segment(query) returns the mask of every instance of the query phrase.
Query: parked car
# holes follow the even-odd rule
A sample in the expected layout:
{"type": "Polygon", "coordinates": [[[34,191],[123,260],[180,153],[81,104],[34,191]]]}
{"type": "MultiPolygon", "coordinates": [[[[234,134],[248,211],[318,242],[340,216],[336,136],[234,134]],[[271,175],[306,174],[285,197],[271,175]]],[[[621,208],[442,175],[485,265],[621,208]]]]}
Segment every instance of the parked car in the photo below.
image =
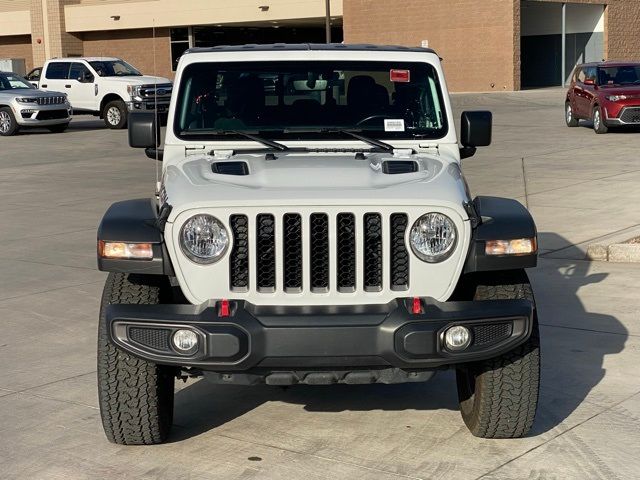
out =
{"type": "Polygon", "coordinates": [[[39,87],[39,81],[41,76],[42,68],[43,67],[37,67],[33,69],[24,77],[29,81],[29,82],[37,88],[39,87]]]}
{"type": "Polygon", "coordinates": [[[32,127],[46,127],[52,132],[63,132],[68,126],[72,112],[71,107],[64,93],[56,92],[44,92],[37,89],[25,79],[12,72],[0,72],[0,135],[7,136],[16,134],[21,128],[32,127]]]}
{"type": "MultiPolygon", "coordinates": [[[[424,382],[443,369],[455,369],[461,417],[474,435],[489,438],[521,437],[532,427],[538,400],[540,353],[535,299],[525,269],[537,265],[537,230],[528,209],[513,199],[469,195],[460,161],[491,142],[492,114],[486,111],[463,112],[459,139],[439,56],[431,49],[364,45],[285,45],[279,44],[191,49],[180,58],[177,73],[180,95],[172,96],[163,153],[158,152],[156,115],[133,111],[130,116],[129,143],[162,162],[164,172],[156,197],[118,201],[106,211],[98,230],[98,267],[108,273],[99,317],[98,390],[102,422],[109,441],[122,444],[148,444],[164,442],[172,424],[175,378],[207,376],[215,384],[315,385],[424,382]]],[[[424,395],[422,389],[405,393],[424,395]]]]}
{"type": "Polygon", "coordinates": [[[573,74],[566,98],[565,107],[565,119],[568,127],[577,127],[580,119],[591,120],[596,133],[603,134],[608,132],[609,127],[626,126],[640,126],[640,63],[622,62],[601,62],[584,64],[577,66],[573,74]]]}
{"type": "Polygon", "coordinates": [[[125,61],[117,58],[99,57],[88,57],[84,58],[60,58],[46,61],[39,82],[39,88],[43,90],[60,90],[66,93],[75,113],[89,113],[101,117],[108,128],[117,129],[126,127],[128,111],[151,111],[166,112],[171,95],[172,87],[171,81],[163,77],[145,76],[125,61]]]}

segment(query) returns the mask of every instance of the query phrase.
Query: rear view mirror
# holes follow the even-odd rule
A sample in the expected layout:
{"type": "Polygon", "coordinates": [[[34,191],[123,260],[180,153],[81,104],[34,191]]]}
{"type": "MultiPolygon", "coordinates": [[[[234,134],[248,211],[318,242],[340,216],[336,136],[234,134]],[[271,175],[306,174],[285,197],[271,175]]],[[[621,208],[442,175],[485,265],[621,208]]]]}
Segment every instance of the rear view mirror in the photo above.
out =
{"type": "Polygon", "coordinates": [[[460,142],[462,146],[461,153],[462,158],[467,158],[473,155],[477,147],[487,146],[491,144],[492,134],[492,113],[489,111],[464,111],[461,117],[461,133],[460,142]]]}
{"type": "Polygon", "coordinates": [[[154,112],[130,112],[128,122],[128,131],[129,145],[134,148],[156,148],[160,137],[159,126],[156,120],[156,116],[154,112]]]}

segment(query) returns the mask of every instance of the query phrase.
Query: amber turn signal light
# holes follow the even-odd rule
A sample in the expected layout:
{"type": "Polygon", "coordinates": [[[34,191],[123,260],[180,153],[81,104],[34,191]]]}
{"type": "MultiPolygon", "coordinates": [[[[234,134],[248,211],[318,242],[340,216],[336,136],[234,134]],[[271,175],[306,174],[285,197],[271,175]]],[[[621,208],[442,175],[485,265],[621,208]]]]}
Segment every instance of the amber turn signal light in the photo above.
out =
{"type": "Polygon", "coordinates": [[[151,243],[134,243],[112,242],[108,242],[100,240],[98,243],[98,254],[101,258],[110,259],[123,259],[146,260],[153,260],[153,251],[151,243]]]}
{"type": "Polygon", "coordinates": [[[501,240],[490,240],[486,241],[485,250],[485,255],[490,255],[494,256],[499,255],[526,255],[535,253],[537,250],[537,245],[536,238],[521,238],[523,239],[501,240]]]}

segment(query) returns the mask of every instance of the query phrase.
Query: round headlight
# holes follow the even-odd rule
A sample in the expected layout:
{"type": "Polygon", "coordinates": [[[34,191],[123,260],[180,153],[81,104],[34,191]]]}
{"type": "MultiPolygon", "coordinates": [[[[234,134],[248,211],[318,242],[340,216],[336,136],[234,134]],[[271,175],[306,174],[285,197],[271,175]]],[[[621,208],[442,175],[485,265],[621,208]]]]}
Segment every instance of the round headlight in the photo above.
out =
{"type": "Polygon", "coordinates": [[[212,263],[218,260],[225,252],[229,243],[229,237],[227,231],[220,221],[211,215],[200,214],[192,217],[186,221],[181,230],[181,244],[183,252],[192,260],[197,263],[212,263]]]}
{"type": "Polygon", "coordinates": [[[457,231],[454,223],[448,216],[438,213],[427,213],[419,218],[414,224],[410,232],[410,242],[412,250],[417,257],[426,262],[432,263],[441,262],[450,256],[453,252],[455,247],[457,236],[457,231]]]}

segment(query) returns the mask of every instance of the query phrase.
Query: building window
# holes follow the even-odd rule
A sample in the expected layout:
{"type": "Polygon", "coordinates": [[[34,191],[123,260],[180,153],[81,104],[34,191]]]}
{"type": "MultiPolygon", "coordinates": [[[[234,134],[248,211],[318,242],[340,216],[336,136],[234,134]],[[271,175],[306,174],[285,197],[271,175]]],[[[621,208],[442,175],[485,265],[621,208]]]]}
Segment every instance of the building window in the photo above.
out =
{"type": "Polygon", "coordinates": [[[178,62],[180,58],[189,47],[190,49],[190,27],[171,28],[171,51],[172,71],[176,71],[178,62]]]}

